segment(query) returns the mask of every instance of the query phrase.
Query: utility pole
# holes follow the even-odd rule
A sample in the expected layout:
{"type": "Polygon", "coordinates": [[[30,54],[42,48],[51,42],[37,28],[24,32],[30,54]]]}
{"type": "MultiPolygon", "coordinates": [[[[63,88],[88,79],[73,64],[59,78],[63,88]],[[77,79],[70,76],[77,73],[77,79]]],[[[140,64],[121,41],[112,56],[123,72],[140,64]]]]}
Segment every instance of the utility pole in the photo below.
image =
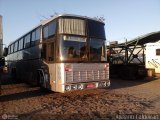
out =
{"type": "Polygon", "coordinates": [[[3,35],[2,22],[2,16],[0,14],[0,58],[4,57],[3,56],[3,51],[2,53],[3,49],[3,35]]]}
{"type": "Polygon", "coordinates": [[[1,93],[1,83],[2,85],[1,80],[1,76],[3,75],[1,75],[3,71],[3,65],[1,65],[3,56],[3,36],[2,23],[2,16],[0,14],[0,95],[1,93]]]}

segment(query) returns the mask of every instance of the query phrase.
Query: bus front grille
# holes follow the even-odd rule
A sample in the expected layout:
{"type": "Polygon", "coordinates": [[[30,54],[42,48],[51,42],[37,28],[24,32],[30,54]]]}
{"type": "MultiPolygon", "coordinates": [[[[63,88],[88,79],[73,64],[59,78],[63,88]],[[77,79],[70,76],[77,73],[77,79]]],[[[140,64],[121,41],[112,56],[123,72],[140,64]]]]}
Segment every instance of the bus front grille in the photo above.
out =
{"type": "Polygon", "coordinates": [[[79,82],[86,82],[93,81],[108,80],[109,78],[109,72],[105,70],[99,70],[97,71],[70,71],[66,72],[66,83],[79,82]]]}

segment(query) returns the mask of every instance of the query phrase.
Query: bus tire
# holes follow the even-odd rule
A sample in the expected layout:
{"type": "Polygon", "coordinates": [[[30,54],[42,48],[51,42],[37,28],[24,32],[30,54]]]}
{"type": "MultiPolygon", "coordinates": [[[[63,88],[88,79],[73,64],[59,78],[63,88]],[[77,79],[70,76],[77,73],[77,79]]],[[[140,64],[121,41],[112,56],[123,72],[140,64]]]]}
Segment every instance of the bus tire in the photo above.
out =
{"type": "Polygon", "coordinates": [[[43,86],[44,82],[44,77],[42,71],[38,71],[37,76],[38,85],[40,88],[40,90],[45,91],[47,89],[43,86]]]}

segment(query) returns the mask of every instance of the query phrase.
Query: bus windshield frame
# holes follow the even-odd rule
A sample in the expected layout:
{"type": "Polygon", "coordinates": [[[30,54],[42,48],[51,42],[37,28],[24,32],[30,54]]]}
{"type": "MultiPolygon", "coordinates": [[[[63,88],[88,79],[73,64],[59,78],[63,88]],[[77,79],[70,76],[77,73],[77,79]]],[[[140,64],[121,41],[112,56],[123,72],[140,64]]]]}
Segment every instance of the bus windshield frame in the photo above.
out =
{"type": "Polygon", "coordinates": [[[61,35],[59,45],[60,43],[59,52],[59,61],[62,62],[106,62],[105,47],[105,40],[93,38],[90,38],[89,40],[85,37],[69,36],[65,35],[61,35]]]}
{"type": "Polygon", "coordinates": [[[60,50],[59,49],[60,53],[60,61],[68,61],[72,62],[77,61],[86,61],[88,59],[87,56],[87,49],[86,51],[87,46],[85,45],[87,45],[86,38],[84,37],[80,37],[70,36],[62,35],[60,38],[60,48],[59,46],[60,50]]]}
{"type": "Polygon", "coordinates": [[[59,27],[58,28],[58,32],[59,36],[57,40],[58,42],[58,49],[57,62],[107,62],[106,54],[105,41],[105,36],[104,23],[93,20],[87,19],[76,18],[72,18],[66,17],[68,18],[60,18],[58,23],[59,27]]]}

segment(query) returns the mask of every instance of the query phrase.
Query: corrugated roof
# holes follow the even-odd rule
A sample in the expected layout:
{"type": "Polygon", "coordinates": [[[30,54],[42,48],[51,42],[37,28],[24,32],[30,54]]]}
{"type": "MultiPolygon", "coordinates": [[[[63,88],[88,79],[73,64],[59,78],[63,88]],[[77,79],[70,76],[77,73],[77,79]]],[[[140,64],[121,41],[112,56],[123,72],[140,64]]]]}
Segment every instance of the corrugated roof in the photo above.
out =
{"type": "Polygon", "coordinates": [[[140,36],[136,38],[131,40],[124,43],[118,44],[121,46],[134,46],[137,42],[137,45],[143,45],[147,43],[149,43],[156,42],[160,40],[160,31],[156,31],[158,32],[154,32],[146,34],[142,36],[140,36]]]}

